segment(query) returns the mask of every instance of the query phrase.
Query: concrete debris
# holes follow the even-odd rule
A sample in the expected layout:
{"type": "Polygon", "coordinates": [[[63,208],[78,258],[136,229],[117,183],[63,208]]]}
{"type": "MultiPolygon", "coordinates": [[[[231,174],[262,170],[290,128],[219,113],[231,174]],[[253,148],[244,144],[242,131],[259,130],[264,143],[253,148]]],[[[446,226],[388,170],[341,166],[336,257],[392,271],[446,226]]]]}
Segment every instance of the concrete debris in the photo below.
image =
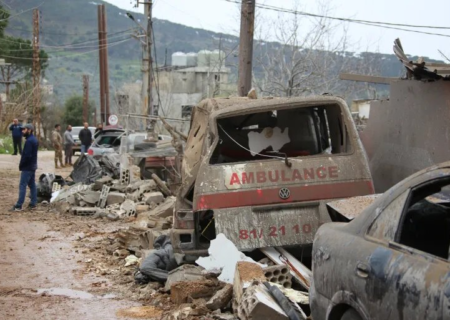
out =
{"type": "Polygon", "coordinates": [[[149,205],[140,204],[136,204],[136,213],[138,214],[149,211],[150,207],[149,205]]]}
{"type": "Polygon", "coordinates": [[[170,190],[166,185],[165,182],[160,179],[156,174],[152,174],[151,176],[153,180],[154,180],[158,187],[165,196],[172,196],[172,192],[170,190]]]}
{"type": "Polygon", "coordinates": [[[117,204],[121,204],[125,201],[126,197],[125,194],[118,192],[110,192],[108,195],[106,204],[108,205],[117,204]]]}
{"type": "Polygon", "coordinates": [[[176,198],[172,196],[165,198],[165,201],[154,209],[149,212],[149,216],[152,216],[162,218],[172,217],[173,215],[173,211],[175,207],[176,198]]]}
{"type": "Polygon", "coordinates": [[[270,283],[270,285],[278,287],[283,294],[293,302],[305,305],[309,305],[309,294],[305,292],[300,291],[289,288],[285,288],[285,287],[279,284],[275,283],[270,283]]]}
{"type": "Polygon", "coordinates": [[[130,252],[128,250],[122,249],[118,249],[113,252],[113,256],[118,258],[125,259],[128,255],[129,257],[130,252]]]}
{"type": "Polygon", "coordinates": [[[121,214],[118,215],[121,217],[132,217],[136,216],[136,205],[133,201],[129,200],[125,200],[120,206],[121,214]]]}
{"type": "Polygon", "coordinates": [[[169,272],[167,280],[165,286],[165,291],[169,291],[173,284],[183,281],[196,281],[205,279],[204,275],[202,274],[203,268],[196,266],[187,264],[179,267],[169,272]]]}
{"type": "Polygon", "coordinates": [[[79,200],[82,201],[83,201],[87,204],[94,206],[99,202],[101,193],[96,191],[90,191],[90,190],[78,194],[79,200]]]}
{"type": "Polygon", "coordinates": [[[202,280],[198,281],[184,281],[175,283],[171,287],[171,301],[178,305],[191,302],[195,299],[211,299],[215,293],[223,288],[225,284],[222,282],[215,280],[202,280]]]}
{"type": "Polygon", "coordinates": [[[224,308],[229,304],[232,298],[233,294],[233,286],[229,284],[226,284],[221,290],[217,291],[211,299],[206,303],[206,307],[211,310],[223,309],[224,308]]]}
{"type": "Polygon", "coordinates": [[[139,258],[133,255],[130,255],[125,258],[125,267],[137,264],[139,263],[139,258]]]}
{"type": "Polygon", "coordinates": [[[103,185],[100,197],[98,206],[101,208],[105,208],[109,192],[110,192],[110,186],[106,185],[103,185]]]}
{"type": "Polygon", "coordinates": [[[242,262],[237,262],[235,271],[234,276],[233,289],[234,299],[239,304],[246,289],[256,282],[261,282],[266,281],[266,277],[261,266],[255,263],[244,261],[240,261],[242,262]]]}
{"type": "Polygon", "coordinates": [[[224,234],[218,234],[215,239],[211,241],[208,251],[209,255],[208,257],[202,257],[196,260],[196,263],[207,270],[213,270],[218,269],[222,270],[221,274],[218,279],[224,282],[232,284],[234,277],[237,261],[246,261],[255,263],[255,261],[239,251],[233,243],[229,240],[228,240],[224,234]]]}
{"type": "Polygon", "coordinates": [[[104,176],[101,178],[96,180],[93,185],[92,188],[92,190],[98,191],[102,190],[103,186],[112,186],[112,183],[113,179],[109,176],[104,176]]]}
{"type": "Polygon", "coordinates": [[[159,204],[164,201],[164,195],[160,192],[152,192],[148,193],[145,193],[143,196],[143,202],[145,202],[147,204],[156,203],[154,204],[159,204]]]}
{"type": "Polygon", "coordinates": [[[291,288],[292,286],[292,275],[290,274],[290,270],[288,266],[286,265],[275,265],[277,266],[272,266],[263,268],[263,271],[267,281],[274,283],[280,284],[282,287],[287,288],[291,288]]]}
{"type": "Polygon", "coordinates": [[[237,312],[239,319],[244,320],[250,319],[255,320],[263,320],[267,319],[276,320],[285,320],[289,319],[286,314],[271,295],[267,288],[262,284],[258,284],[248,288],[242,297],[241,301],[238,305],[237,312]]]}

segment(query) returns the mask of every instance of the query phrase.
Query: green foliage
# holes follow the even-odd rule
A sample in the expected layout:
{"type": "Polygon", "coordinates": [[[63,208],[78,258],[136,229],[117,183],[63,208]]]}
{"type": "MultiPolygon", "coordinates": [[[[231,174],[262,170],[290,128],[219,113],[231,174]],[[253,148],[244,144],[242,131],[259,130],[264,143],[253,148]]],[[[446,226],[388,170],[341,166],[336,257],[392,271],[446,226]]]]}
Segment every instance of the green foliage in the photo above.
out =
{"type": "Polygon", "coordinates": [[[8,20],[10,16],[9,12],[3,8],[4,7],[0,5],[0,37],[4,37],[4,31],[8,24],[8,20]]]}
{"type": "MultiPolygon", "coordinates": [[[[69,124],[73,126],[83,126],[83,96],[75,95],[67,99],[65,103],[64,110],[63,120],[65,124],[69,124]]],[[[88,122],[92,122],[92,114],[95,109],[95,104],[91,101],[89,101],[88,122]]]]}
{"type": "Polygon", "coordinates": [[[13,143],[11,135],[0,135],[0,154],[12,154],[14,150],[13,145],[13,143]]]}

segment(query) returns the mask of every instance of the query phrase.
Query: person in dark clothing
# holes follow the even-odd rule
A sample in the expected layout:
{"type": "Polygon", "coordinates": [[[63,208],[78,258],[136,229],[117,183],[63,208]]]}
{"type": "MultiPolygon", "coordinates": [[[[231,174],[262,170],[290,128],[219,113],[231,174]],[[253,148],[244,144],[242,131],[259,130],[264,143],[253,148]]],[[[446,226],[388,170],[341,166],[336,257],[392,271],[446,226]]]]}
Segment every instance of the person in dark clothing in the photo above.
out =
{"type": "Polygon", "coordinates": [[[35,172],[37,169],[37,164],[38,142],[36,138],[33,134],[33,126],[30,124],[28,124],[23,127],[22,133],[26,140],[23,151],[20,161],[19,165],[19,169],[21,173],[19,188],[19,197],[17,202],[11,210],[12,211],[21,211],[23,204],[25,200],[27,185],[30,189],[30,196],[31,200],[28,209],[32,210],[36,208],[37,202],[37,192],[35,180],[35,172]]]}
{"type": "Polygon", "coordinates": [[[84,127],[79,133],[79,139],[81,143],[81,151],[82,153],[86,153],[91,145],[92,141],[92,133],[89,129],[88,126],[89,126],[87,122],[84,123],[84,127]]]}
{"type": "Polygon", "coordinates": [[[101,133],[102,135],[103,129],[103,124],[99,123],[97,126],[97,127],[94,134],[94,139],[97,138],[101,133]]]}
{"type": "Polygon", "coordinates": [[[11,155],[17,155],[18,150],[21,155],[22,153],[22,127],[20,123],[19,125],[18,119],[14,119],[12,124],[10,125],[9,130],[12,131],[12,136],[14,149],[14,153],[11,155]]]}

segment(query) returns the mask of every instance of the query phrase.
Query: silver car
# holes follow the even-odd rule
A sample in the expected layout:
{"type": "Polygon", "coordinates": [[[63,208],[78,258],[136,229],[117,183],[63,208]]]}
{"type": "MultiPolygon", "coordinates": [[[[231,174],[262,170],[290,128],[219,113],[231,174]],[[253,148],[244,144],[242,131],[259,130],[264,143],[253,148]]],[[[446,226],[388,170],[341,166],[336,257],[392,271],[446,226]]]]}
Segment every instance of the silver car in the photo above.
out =
{"type": "Polygon", "coordinates": [[[350,223],[328,223],[319,228],[314,240],[313,249],[313,279],[310,291],[310,302],[313,319],[334,320],[364,320],[405,319],[412,320],[433,319],[450,320],[450,161],[439,165],[423,170],[400,182],[380,196],[350,223]]]}
{"type": "MultiPolygon", "coordinates": [[[[72,129],[71,134],[73,138],[75,143],[72,149],[74,154],[76,153],[74,152],[80,152],[81,150],[81,143],[79,139],[79,132],[85,127],[81,126],[74,126],[76,127],[72,127],[72,129]]],[[[92,134],[93,137],[96,129],[95,127],[94,127],[88,127],[92,134]]]]}

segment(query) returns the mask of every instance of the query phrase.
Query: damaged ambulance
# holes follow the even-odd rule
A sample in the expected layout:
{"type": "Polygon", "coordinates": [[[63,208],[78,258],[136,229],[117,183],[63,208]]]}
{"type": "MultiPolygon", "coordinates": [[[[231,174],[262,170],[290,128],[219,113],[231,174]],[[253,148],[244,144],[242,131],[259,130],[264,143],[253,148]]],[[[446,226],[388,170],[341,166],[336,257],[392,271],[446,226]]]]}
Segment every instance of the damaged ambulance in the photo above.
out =
{"type": "Polygon", "coordinates": [[[277,98],[252,100],[247,98],[209,99],[203,101],[193,109],[190,130],[182,163],[182,181],[177,198],[172,236],[172,242],[175,251],[195,256],[206,254],[210,241],[221,232],[242,251],[249,251],[258,248],[280,246],[310,246],[320,224],[341,219],[335,211],[328,211],[326,202],[337,199],[374,194],[374,189],[367,159],[345,100],[331,96],[303,98],[277,98]]]}

